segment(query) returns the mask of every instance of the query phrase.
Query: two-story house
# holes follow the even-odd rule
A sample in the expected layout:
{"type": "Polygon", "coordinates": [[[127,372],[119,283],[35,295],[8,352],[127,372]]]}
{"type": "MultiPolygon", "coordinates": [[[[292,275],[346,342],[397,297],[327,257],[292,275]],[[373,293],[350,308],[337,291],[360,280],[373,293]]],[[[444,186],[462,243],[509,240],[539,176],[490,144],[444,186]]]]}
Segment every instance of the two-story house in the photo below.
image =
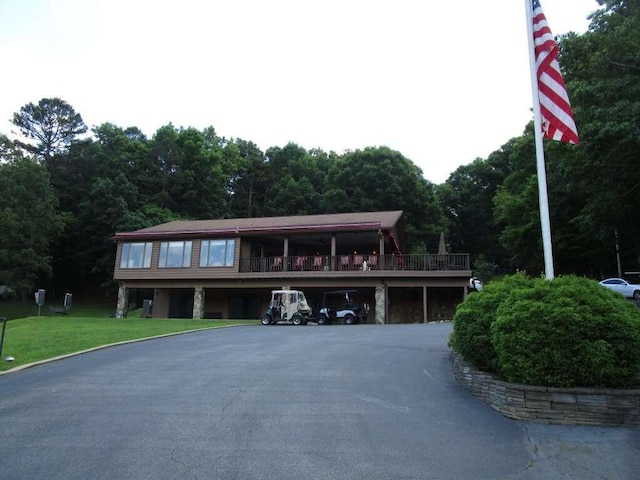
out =
{"type": "Polygon", "coordinates": [[[304,291],[315,313],[324,291],[339,289],[354,289],[371,307],[367,323],[411,323],[451,319],[456,305],[464,299],[471,274],[468,254],[439,253],[419,255],[406,255],[402,210],[375,212],[298,216],[188,221],[175,221],[131,232],[119,232],[114,237],[117,247],[114,277],[119,283],[118,312],[126,312],[131,291],[141,292],[153,302],[152,316],[159,318],[193,318],[260,319],[272,289],[291,288],[304,291]]]}

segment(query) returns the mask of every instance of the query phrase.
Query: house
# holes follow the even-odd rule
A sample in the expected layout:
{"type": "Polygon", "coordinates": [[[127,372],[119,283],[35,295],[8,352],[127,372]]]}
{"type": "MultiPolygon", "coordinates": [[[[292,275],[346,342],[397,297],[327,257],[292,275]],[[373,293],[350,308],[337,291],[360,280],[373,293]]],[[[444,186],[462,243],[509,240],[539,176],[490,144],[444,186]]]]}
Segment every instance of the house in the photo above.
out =
{"type": "Polygon", "coordinates": [[[471,273],[468,253],[409,255],[406,250],[402,210],[373,212],[299,216],[185,221],[175,221],[131,232],[119,232],[113,238],[117,245],[114,277],[119,283],[117,312],[126,312],[132,291],[153,301],[152,317],[161,318],[188,318],[259,319],[266,305],[272,289],[289,288],[303,290],[316,314],[323,291],[339,289],[355,289],[370,308],[367,323],[414,323],[452,318],[455,306],[465,298],[471,273]]]}

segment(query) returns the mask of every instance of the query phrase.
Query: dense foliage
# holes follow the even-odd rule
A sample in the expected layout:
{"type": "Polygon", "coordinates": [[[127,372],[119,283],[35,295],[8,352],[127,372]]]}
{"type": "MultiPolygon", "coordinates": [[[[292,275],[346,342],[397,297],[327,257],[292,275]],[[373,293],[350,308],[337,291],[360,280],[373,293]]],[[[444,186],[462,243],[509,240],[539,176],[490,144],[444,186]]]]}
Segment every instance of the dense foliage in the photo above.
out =
{"type": "Polygon", "coordinates": [[[572,276],[555,278],[552,282],[542,279],[535,280],[533,288],[514,290],[499,306],[496,320],[491,327],[492,342],[496,352],[498,371],[509,382],[560,387],[576,387],[581,386],[618,388],[636,386],[640,369],[640,310],[620,295],[607,290],[591,280],[572,276]]]}
{"type": "MultiPolygon", "coordinates": [[[[403,209],[409,252],[435,252],[443,230],[451,252],[470,253],[474,269],[488,280],[492,274],[525,271],[536,276],[543,268],[532,124],[523,126],[523,135],[511,139],[485,159],[480,158],[455,170],[444,184],[435,187],[412,161],[388,147],[373,147],[341,153],[310,150],[293,143],[261,150],[249,140],[221,138],[212,127],[201,130],[164,125],[149,138],[137,128],[104,123],[88,132],[80,114],[61,98],[47,98],[23,106],[12,118],[23,140],[12,140],[0,134],[0,161],[5,189],[0,191],[3,236],[0,240],[0,283],[26,293],[47,284],[59,290],[108,287],[111,282],[115,249],[110,237],[117,231],[133,230],[180,218],[205,219],[403,209]],[[31,185],[20,189],[16,181],[31,185]]],[[[635,221],[640,205],[640,0],[599,0],[603,8],[592,15],[590,29],[582,35],[570,34],[559,39],[562,66],[581,139],[579,146],[545,142],[551,224],[556,272],[601,277],[617,275],[617,251],[625,271],[640,271],[640,223],[635,221]]]]}
{"type": "Polygon", "coordinates": [[[454,329],[449,340],[449,345],[468,361],[484,371],[493,372],[497,371],[496,352],[492,342],[491,327],[496,321],[498,308],[503,301],[513,290],[530,288],[533,283],[532,279],[521,273],[505,277],[501,281],[493,282],[485,286],[481,292],[472,292],[465,301],[457,307],[454,319],[454,329]]]}
{"type": "MultiPolygon", "coordinates": [[[[598,278],[618,275],[616,255],[618,249],[623,271],[640,271],[640,224],[636,219],[640,203],[640,2],[636,0],[599,0],[603,7],[592,15],[589,30],[583,34],[569,34],[559,39],[560,61],[582,143],[574,146],[553,142],[545,142],[547,180],[556,273],[579,273],[598,278]]],[[[441,203],[450,222],[450,240],[458,251],[470,251],[474,260],[481,253],[504,272],[523,270],[533,274],[541,273],[543,266],[533,134],[532,124],[526,126],[522,136],[512,139],[488,157],[458,168],[439,190],[441,203]]]]}
{"type": "Polygon", "coordinates": [[[619,388],[637,386],[640,369],[640,310],[625,298],[602,287],[594,281],[574,276],[558,277],[551,281],[541,279],[531,280],[519,274],[487,286],[482,292],[472,294],[457,310],[450,345],[468,361],[483,370],[496,373],[509,382],[560,387],[606,387],[619,388]]]}
{"type": "MultiPolygon", "coordinates": [[[[111,238],[117,231],[130,231],[177,219],[200,219],[355,212],[397,209],[404,210],[409,244],[420,243],[436,251],[440,233],[445,226],[433,184],[425,179],[420,169],[398,152],[382,147],[347,152],[341,155],[316,150],[308,151],[293,143],[262,152],[250,141],[220,138],[212,127],[203,130],[162,126],[150,140],[136,128],[123,129],[109,123],[94,128],[92,137],[50,146],[46,129],[59,123],[50,119],[63,113],[60,109],[65,103],[57,98],[39,102],[41,109],[55,105],[55,109],[41,114],[47,121],[36,126],[34,121],[22,124],[38,130],[32,137],[41,141],[25,150],[24,144],[13,143],[3,136],[2,165],[7,189],[0,192],[0,211],[6,218],[2,228],[10,230],[0,242],[1,285],[7,285],[25,294],[51,277],[51,285],[58,291],[83,289],[88,286],[109,288],[112,283],[115,247],[111,238]],[[37,172],[44,187],[25,177],[11,177],[18,167],[37,172]],[[44,201],[39,207],[46,219],[43,225],[32,200],[36,197],[44,201]],[[39,242],[35,251],[29,242],[39,242]],[[45,193],[35,189],[47,187],[45,193]]],[[[65,118],[73,111],[69,105],[65,118]]]]}
{"type": "Polygon", "coordinates": [[[49,242],[61,233],[64,220],[57,210],[58,203],[54,190],[50,187],[48,173],[44,167],[14,152],[5,163],[0,163],[0,191],[3,199],[0,205],[0,284],[23,296],[29,291],[39,278],[51,275],[51,259],[49,251],[49,242]]]}

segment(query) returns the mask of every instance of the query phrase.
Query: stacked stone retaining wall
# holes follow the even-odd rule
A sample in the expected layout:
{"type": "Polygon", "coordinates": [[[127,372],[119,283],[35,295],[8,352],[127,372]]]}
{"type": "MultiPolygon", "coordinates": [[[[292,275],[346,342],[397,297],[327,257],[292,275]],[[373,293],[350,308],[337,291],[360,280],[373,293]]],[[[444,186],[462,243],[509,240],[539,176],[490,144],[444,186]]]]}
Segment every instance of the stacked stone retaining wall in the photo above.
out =
{"type": "Polygon", "coordinates": [[[491,406],[497,412],[509,418],[544,423],[580,425],[625,426],[640,426],[640,389],[559,388],[508,383],[498,379],[491,374],[477,370],[466,362],[457,353],[451,352],[451,361],[455,379],[475,396],[491,406]]]}

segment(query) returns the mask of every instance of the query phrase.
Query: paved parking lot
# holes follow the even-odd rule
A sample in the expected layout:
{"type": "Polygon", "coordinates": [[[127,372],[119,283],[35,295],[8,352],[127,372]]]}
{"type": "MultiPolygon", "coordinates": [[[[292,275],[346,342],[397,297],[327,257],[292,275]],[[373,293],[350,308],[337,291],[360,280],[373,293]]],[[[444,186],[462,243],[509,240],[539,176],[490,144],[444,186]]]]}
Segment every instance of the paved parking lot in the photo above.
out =
{"type": "Polygon", "coordinates": [[[248,326],[207,331],[114,347],[0,377],[0,470],[2,479],[313,479],[552,479],[609,480],[638,478],[640,467],[640,429],[533,425],[504,419],[453,381],[446,344],[451,324],[424,325],[288,326],[248,326]]]}

